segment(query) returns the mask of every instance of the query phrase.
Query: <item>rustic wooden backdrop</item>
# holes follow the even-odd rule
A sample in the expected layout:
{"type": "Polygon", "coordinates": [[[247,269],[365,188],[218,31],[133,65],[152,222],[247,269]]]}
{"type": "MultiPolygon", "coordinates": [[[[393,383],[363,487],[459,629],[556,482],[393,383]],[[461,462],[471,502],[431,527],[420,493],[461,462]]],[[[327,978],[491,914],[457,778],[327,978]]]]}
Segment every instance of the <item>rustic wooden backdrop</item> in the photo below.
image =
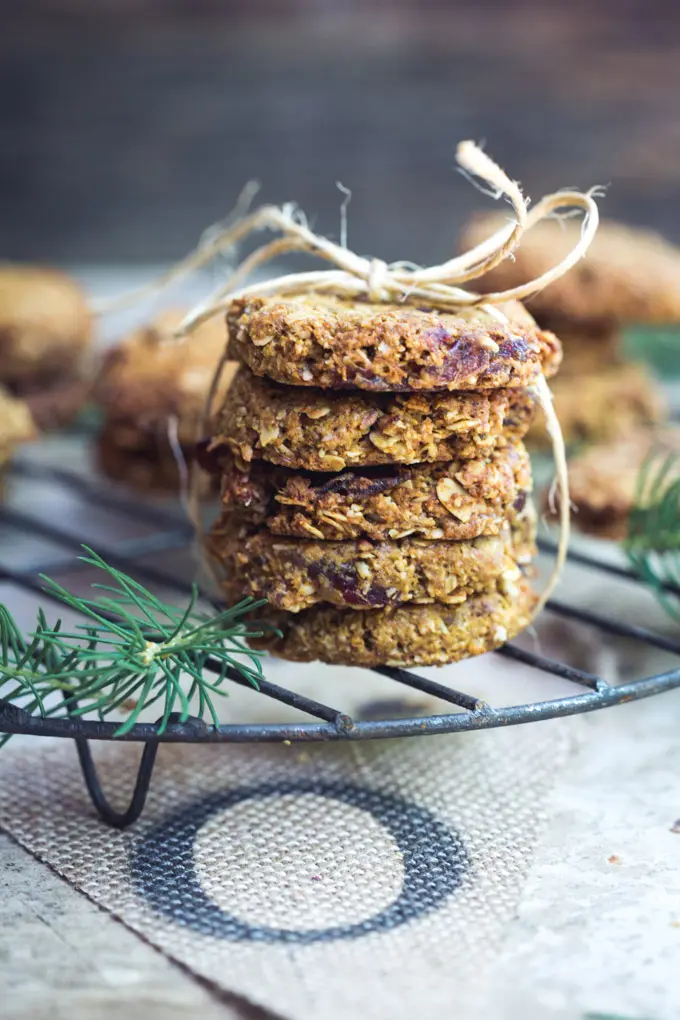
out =
{"type": "Polygon", "coordinates": [[[675,0],[615,0],[435,2],[431,0],[9,0],[0,0],[0,255],[72,262],[161,260],[178,256],[195,240],[202,227],[225,214],[245,180],[259,177],[266,200],[298,199],[323,230],[337,233],[339,200],[336,179],[353,189],[349,241],[363,252],[425,260],[447,254],[465,208],[484,203],[453,171],[454,142],[464,137],[486,140],[489,150],[536,196],[553,187],[611,182],[605,213],[658,227],[680,242],[680,4],[675,0]]]}

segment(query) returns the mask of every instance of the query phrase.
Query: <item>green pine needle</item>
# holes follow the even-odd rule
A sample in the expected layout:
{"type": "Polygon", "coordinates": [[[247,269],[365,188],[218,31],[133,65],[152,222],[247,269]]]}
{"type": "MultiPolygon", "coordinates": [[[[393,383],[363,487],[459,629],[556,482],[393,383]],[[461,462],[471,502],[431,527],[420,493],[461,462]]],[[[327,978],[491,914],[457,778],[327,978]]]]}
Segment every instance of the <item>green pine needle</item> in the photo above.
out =
{"type": "Polygon", "coordinates": [[[652,452],[645,461],[639,473],[633,505],[629,518],[628,534],[624,547],[632,567],[644,581],[652,587],[661,605],[672,618],[680,622],[680,598],[677,593],[680,588],[680,457],[677,453],[659,450],[652,452]]]}
{"type": "Polygon", "coordinates": [[[161,704],[160,733],[164,731],[172,714],[178,711],[182,723],[189,719],[191,698],[198,700],[198,717],[220,724],[212,695],[226,695],[224,684],[231,667],[257,690],[263,676],[259,653],[248,648],[243,639],[261,634],[263,628],[249,629],[242,617],[264,603],[246,599],[214,616],[196,609],[198,590],[194,584],[188,605],[181,609],[164,603],[133,578],[109,564],[88,546],[80,561],[102,571],[109,583],[93,584],[102,597],[84,598],[73,594],[54,581],[41,575],[46,592],[86,619],[72,631],[63,630],[60,619],[51,627],[40,608],[34,632],[24,637],[7,607],[0,604],[0,700],[41,716],[96,713],[100,719],[130,704],[134,706],[115,734],[124,735],[135,725],[141,713],[152,705],[161,704]],[[208,659],[219,665],[219,672],[208,679],[203,673],[208,659]]]}

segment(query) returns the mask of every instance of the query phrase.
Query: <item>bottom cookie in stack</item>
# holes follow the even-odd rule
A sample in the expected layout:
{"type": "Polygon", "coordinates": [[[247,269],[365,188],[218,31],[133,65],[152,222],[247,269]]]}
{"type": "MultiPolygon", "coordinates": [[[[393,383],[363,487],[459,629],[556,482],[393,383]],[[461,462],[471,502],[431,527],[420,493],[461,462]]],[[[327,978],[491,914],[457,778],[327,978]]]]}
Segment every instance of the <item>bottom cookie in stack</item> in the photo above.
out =
{"type": "MultiPolygon", "coordinates": [[[[331,664],[371,667],[382,665],[406,667],[418,665],[441,665],[484,653],[499,647],[526,627],[530,622],[537,599],[528,581],[523,578],[512,595],[505,593],[495,586],[456,605],[446,605],[439,603],[391,606],[383,609],[351,610],[320,606],[294,614],[267,607],[257,611],[257,618],[270,629],[259,638],[249,639],[253,647],[267,650],[285,659],[304,662],[319,660],[331,664]]],[[[240,598],[238,589],[225,586],[225,594],[231,602],[240,598]]]]}

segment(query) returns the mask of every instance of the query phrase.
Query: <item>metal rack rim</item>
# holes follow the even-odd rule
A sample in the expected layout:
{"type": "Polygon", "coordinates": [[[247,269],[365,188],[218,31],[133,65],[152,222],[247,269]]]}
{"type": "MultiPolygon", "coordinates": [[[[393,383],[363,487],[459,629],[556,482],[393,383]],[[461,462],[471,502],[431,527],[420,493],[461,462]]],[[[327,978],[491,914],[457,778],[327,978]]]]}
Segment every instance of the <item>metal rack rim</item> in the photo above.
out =
{"type": "Polygon", "coordinates": [[[225,724],[216,729],[192,718],[183,724],[170,724],[161,735],[155,723],[139,723],[123,734],[115,736],[120,723],[83,719],[39,717],[31,716],[12,706],[0,707],[0,732],[67,738],[82,737],[86,739],[121,742],[196,743],[265,742],[388,738],[396,736],[431,735],[477,729],[490,729],[588,712],[646,698],[680,687],[680,668],[600,691],[507,707],[480,711],[384,720],[356,721],[347,716],[340,716],[344,724],[321,723],[259,724],[225,724]]]}

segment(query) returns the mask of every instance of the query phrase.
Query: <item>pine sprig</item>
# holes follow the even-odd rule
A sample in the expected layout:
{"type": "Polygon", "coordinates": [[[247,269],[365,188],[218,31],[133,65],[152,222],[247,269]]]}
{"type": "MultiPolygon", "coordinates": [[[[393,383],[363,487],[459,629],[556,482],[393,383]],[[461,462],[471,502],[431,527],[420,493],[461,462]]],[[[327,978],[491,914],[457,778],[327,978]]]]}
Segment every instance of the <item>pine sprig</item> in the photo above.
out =
{"type": "Polygon", "coordinates": [[[652,587],[661,605],[672,618],[680,622],[680,457],[676,452],[652,451],[643,464],[638,477],[634,499],[630,514],[625,549],[632,567],[644,581],[652,587]]]}
{"type": "Polygon", "coordinates": [[[6,606],[0,604],[0,700],[44,717],[57,714],[83,715],[94,711],[100,719],[123,707],[133,707],[115,735],[123,735],[134,726],[142,712],[155,704],[163,707],[158,732],[163,733],[173,712],[184,722],[189,717],[191,700],[196,699],[196,716],[220,725],[213,696],[227,694],[224,683],[231,668],[257,690],[263,676],[259,653],[247,647],[244,639],[262,634],[262,628],[249,629],[242,617],[263,603],[247,599],[214,615],[197,610],[198,590],[194,584],[188,604],[183,609],[164,603],[133,578],[108,563],[87,546],[81,561],[104,572],[107,582],[92,585],[98,597],[87,598],[75,595],[44,575],[45,592],[85,618],[85,622],[66,632],[60,619],[51,626],[40,608],[35,630],[25,638],[6,606]],[[206,676],[207,660],[220,668],[206,676]]]}

